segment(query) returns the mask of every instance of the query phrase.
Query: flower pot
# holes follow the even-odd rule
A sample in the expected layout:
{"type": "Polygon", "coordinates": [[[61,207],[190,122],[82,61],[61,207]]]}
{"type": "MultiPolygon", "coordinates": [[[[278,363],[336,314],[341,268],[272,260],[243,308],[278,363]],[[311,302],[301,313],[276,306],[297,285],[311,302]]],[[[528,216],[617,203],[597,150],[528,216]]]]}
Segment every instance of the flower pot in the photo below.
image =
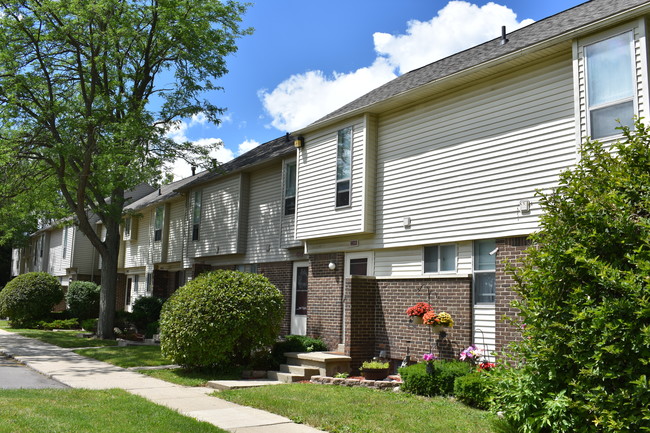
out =
{"type": "Polygon", "coordinates": [[[411,318],[411,322],[414,324],[423,324],[423,320],[421,316],[410,316],[411,318]]]}
{"type": "Polygon", "coordinates": [[[446,330],[446,327],[445,327],[441,325],[430,325],[431,327],[431,331],[434,333],[439,333],[446,330]]]}
{"type": "Polygon", "coordinates": [[[389,368],[377,369],[368,369],[366,368],[361,371],[362,376],[367,380],[382,380],[389,376],[389,368]]]}

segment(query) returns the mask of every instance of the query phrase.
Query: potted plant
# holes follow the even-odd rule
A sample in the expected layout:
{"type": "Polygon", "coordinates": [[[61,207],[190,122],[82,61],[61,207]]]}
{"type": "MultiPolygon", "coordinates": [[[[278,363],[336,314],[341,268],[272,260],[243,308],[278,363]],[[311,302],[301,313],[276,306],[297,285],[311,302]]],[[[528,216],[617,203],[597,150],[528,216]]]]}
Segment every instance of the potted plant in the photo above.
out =
{"type": "Polygon", "coordinates": [[[433,332],[440,332],[446,328],[453,327],[454,323],[452,316],[448,313],[443,311],[444,312],[436,313],[433,309],[424,314],[423,319],[423,323],[426,325],[430,325],[433,332]]]}
{"type": "Polygon", "coordinates": [[[389,374],[389,363],[380,361],[365,361],[360,368],[361,373],[363,377],[367,380],[382,380],[386,378],[389,374]]]}
{"type": "Polygon", "coordinates": [[[427,312],[432,311],[432,307],[428,303],[424,302],[419,302],[412,306],[407,309],[406,313],[410,318],[412,323],[417,324],[423,324],[423,317],[427,312]]]}

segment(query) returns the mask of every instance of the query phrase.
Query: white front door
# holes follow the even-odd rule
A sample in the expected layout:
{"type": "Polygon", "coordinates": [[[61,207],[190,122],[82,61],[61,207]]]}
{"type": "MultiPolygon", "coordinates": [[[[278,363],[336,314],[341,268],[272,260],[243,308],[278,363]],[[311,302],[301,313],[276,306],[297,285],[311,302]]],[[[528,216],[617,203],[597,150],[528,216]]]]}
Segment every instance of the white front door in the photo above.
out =
{"type": "Polygon", "coordinates": [[[294,262],[293,267],[292,289],[291,308],[291,334],[298,335],[306,335],[307,329],[307,312],[308,290],[308,280],[309,262],[294,262]]]}

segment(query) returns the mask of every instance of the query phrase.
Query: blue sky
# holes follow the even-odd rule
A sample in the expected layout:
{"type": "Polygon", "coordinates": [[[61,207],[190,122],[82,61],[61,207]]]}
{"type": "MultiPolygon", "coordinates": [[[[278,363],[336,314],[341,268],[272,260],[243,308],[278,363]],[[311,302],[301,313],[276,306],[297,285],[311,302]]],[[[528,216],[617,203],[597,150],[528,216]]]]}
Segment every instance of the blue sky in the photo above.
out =
{"type": "MultiPolygon", "coordinates": [[[[194,141],[198,144],[208,141],[221,140],[224,146],[213,155],[222,163],[260,144],[302,127],[395,77],[418,67],[499,36],[503,24],[509,31],[580,4],[583,0],[498,0],[493,2],[475,1],[403,0],[398,2],[385,0],[362,1],[356,0],[265,0],[254,2],[244,17],[242,25],[255,28],[254,34],[239,40],[237,53],[228,58],[229,73],[217,82],[224,90],[208,95],[216,105],[227,109],[221,125],[207,124],[201,116],[184,120],[171,135],[174,139],[194,141]]],[[[190,174],[190,169],[184,163],[174,166],[175,181],[190,174]]]]}

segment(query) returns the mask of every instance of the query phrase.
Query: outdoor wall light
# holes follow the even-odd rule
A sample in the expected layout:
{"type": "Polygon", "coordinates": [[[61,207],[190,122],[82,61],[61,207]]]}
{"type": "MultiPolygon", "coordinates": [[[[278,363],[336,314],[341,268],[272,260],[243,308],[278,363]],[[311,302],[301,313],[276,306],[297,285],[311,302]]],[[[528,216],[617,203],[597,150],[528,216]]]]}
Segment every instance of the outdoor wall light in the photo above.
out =
{"type": "Polygon", "coordinates": [[[331,270],[335,270],[336,268],[336,264],[334,262],[330,262],[328,266],[329,269],[331,270]]]}
{"type": "Polygon", "coordinates": [[[300,136],[294,139],[294,145],[296,148],[300,148],[303,147],[304,143],[304,137],[300,136]]]}

